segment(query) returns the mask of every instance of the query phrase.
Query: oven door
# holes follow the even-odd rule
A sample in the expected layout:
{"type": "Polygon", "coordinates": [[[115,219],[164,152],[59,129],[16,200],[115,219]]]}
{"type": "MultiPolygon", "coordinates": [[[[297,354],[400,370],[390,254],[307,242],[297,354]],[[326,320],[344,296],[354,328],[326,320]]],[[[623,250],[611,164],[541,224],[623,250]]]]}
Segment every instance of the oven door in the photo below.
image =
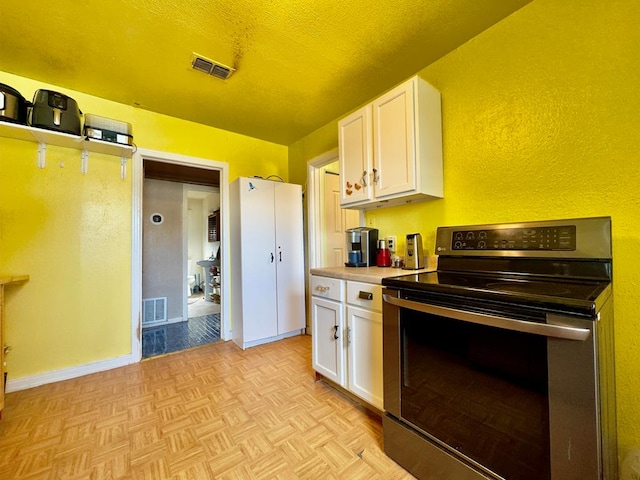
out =
{"type": "Polygon", "coordinates": [[[444,306],[423,303],[417,296],[386,288],[384,292],[383,334],[384,376],[384,428],[385,452],[421,479],[485,479],[534,480],[601,479],[601,457],[598,428],[594,322],[549,315],[533,321],[465,310],[463,305],[444,306]]]}

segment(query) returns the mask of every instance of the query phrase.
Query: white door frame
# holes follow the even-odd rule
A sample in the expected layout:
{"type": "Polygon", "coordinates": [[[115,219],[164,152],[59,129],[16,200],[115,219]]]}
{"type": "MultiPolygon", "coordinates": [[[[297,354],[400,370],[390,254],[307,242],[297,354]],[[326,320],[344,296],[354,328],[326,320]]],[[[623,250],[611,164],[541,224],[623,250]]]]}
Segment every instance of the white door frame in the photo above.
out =
{"type": "MultiPolygon", "coordinates": [[[[324,201],[322,177],[323,173],[322,167],[335,162],[339,159],[338,148],[335,148],[307,162],[307,184],[308,206],[308,260],[309,268],[319,268],[322,263],[321,256],[319,252],[322,242],[321,207],[324,201]]],[[[360,210],[359,217],[359,222],[363,226],[364,217],[364,213],[360,210]]]]}
{"type": "Polygon", "coordinates": [[[221,237],[220,257],[221,261],[221,324],[221,337],[224,341],[231,339],[231,326],[228,322],[230,305],[229,287],[230,283],[229,238],[229,163],[188,156],[139,148],[133,155],[132,162],[132,249],[131,256],[132,260],[131,273],[132,290],[131,299],[131,353],[133,361],[140,361],[142,356],[142,207],[144,174],[143,167],[143,159],[186,166],[220,171],[220,185],[221,237]]]}

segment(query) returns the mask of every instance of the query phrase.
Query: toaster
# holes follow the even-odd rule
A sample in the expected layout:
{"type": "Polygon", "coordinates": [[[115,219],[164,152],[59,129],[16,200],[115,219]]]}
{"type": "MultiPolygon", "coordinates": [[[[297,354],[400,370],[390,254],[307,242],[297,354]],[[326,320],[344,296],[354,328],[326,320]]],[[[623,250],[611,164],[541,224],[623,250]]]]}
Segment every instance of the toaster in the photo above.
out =
{"type": "Polygon", "coordinates": [[[404,268],[415,270],[424,268],[424,255],[423,251],[422,238],[420,233],[406,234],[406,255],[404,268]]]}
{"type": "Polygon", "coordinates": [[[47,129],[75,135],[81,135],[81,113],[75,100],[61,93],[49,90],[40,89],[35,91],[30,118],[30,126],[47,129]]]}

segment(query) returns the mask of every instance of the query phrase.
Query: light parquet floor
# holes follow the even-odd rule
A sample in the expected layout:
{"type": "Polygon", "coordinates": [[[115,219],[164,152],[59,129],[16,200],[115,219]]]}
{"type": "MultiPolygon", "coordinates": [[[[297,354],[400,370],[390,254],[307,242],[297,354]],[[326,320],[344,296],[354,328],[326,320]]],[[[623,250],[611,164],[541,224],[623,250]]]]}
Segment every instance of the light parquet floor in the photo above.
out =
{"type": "Polygon", "coordinates": [[[311,367],[311,341],[309,336],[298,336],[243,351],[230,342],[220,342],[165,356],[152,358],[134,365],[8,394],[0,426],[0,479],[133,479],[314,479],[399,479],[414,478],[383,454],[381,420],[321,380],[317,383],[311,367]]]}

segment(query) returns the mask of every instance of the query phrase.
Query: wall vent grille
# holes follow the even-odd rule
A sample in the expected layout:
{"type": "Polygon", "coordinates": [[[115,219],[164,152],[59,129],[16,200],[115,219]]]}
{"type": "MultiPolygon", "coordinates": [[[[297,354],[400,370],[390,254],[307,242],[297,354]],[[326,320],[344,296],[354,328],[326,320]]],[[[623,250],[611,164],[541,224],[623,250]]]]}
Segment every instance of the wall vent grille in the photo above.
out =
{"type": "Polygon", "coordinates": [[[224,80],[228,79],[235,71],[235,69],[204,57],[196,53],[192,53],[191,65],[194,70],[200,71],[224,80]]]}
{"type": "Polygon", "coordinates": [[[153,323],[167,321],[167,297],[158,297],[156,298],[151,298],[143,299],[143,325],[153,323]]]}

